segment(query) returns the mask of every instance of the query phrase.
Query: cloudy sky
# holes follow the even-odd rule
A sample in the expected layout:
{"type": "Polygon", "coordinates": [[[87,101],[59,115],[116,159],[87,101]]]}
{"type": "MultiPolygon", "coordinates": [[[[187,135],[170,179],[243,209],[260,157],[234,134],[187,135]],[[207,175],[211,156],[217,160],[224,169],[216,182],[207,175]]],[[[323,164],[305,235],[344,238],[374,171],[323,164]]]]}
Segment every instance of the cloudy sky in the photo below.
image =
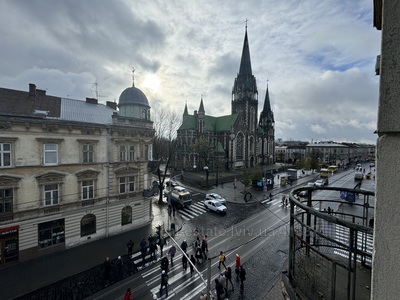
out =
{"type": "Polygon", "coordinates": [[[190,115],[198,109],[202,95],[207,115],[219,116],[231,114],[231,95],[234,79],[238,73],[244,37],[246,18],[253,74],[257,77],[259,97],[259,113],[262,109],[268,80],[270,98],[275,117],[276,138],[310,141],[338,141],[375,143],[377,137],[373,133],[376,128],[379,76],[375,76],[375,60],[380,51],[380,32],[373,27],[373,0],[289,0],[283,1],[267,0],[233,1],[201,0],[159,0],[87,0],[51,1],[2,0],[0,4],[0,87],[27,91],[29,82],[51,95],[83,100],[87,97],[98,97],[100,102],[117,101],[123,90],[132,85],[132,68],[135,68],[135,85],[144,92],[153,108],[169,107],[181,115],[187,102],[190,115]]]}

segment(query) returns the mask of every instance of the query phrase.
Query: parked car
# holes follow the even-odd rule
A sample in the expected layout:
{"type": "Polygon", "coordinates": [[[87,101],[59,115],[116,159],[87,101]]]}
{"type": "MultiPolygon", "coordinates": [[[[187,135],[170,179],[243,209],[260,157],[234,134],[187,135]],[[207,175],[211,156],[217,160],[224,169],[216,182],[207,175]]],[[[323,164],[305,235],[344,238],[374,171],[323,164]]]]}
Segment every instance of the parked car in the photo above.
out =
{"type": "Polygon", "coordinates": [[[179,186],[179,184],[177,182],[173,181],[167,181],[166,183],[166,187],[171,188],[171,189],[177,186],[179,186]]]}
{"type": "Polygon", "coordinates": [[[220,201],[216,200],[205,200],[204,203],[205,208],[206,208],[212,211],[216,212],[220,214],[225,214],[227,211],[227,209],[225,205],[223,205],[220,201]]]}
{"type": "Polygon", "coordinates": [[[209,200],[218,200],[220,203],[225,204],[226,202],[225,198],[224,198],[218,194],[216,193],[208,193],[210,194],[206,194],[206,198],[204,199],[209,200]]]}
{"type": "Polygon", "coordinates": [[[321,179],[320,179],[316,181],[315,181],[314,185],[317,187],[323,187],[325,185],[325,181],[321,179]]]}

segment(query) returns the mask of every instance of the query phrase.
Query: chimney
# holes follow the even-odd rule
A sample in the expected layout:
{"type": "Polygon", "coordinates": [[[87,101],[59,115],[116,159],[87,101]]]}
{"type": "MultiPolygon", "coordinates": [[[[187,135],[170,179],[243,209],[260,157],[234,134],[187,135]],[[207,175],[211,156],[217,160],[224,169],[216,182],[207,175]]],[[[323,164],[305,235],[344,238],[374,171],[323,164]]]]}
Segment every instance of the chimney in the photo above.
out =
{"type": "Polygon", "coordinates": [[[36,91],[37,95],[45,96],[46,94],[46,90],[37,89],[36,91]]]}
{"type": "Polygon", "coordinates": [[[98,100],[94,98],[86,98],[86,103],[93,104],[98,104],[98,100]]]}
{"type": "Polygon", "coordinates": [[[29,96],[34,98],[35,100],[36,94],[36,85],[31,83],[29,85],[29,96]]]}
{"type": "Polygon", "coordinates": [[[117,104],[116,102],[108,101],[106,102],[106,106],[111,108],[115,110],[117,109],[117,104]]]}

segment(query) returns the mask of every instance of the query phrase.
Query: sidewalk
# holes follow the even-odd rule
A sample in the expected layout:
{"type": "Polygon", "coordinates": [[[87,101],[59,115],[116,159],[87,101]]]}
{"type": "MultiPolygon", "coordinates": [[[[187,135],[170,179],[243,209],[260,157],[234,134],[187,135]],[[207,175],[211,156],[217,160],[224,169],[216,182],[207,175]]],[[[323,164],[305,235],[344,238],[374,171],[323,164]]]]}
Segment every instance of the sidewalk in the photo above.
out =
{"type": "MultiPolygon", "coordinates": [[[[56,253],[34,259],[1,269],[0,270],[0,281],[1,299],[13,299],[40,289],[43,291],[39,294],[48,299],[54,298],[67,290],[77,293],[79,291],[89,293],[99,288],[103,288],[103,264],[106,257],[110,258],[112,265],[116,265],[117,256],[122,256],[123,260],[128,262],[129,260],[127,253],[127,242],[131,239],[135,244],[133,248],[133,253],[139,252],[140,243],[143,238],[147,240],[150,234],[155,234],[155,227],[164,221],[162,211],[167,211],[161,207],[157,210],[158,203],[154,203],[155,199],[152,199],[153,203],[154,218],[152,222],[142,227],[134,229],[130,231],[115,235],[72,248],[56,253]],[[81,276],[85,276],[84,287],[80,280],[81,276]]],[[[173,221],[176,225],[177,231],[182,225],[182,220],[178,213],[173,221]]],[[[76,295],[62,294],[68,298],[76,295]]]]}

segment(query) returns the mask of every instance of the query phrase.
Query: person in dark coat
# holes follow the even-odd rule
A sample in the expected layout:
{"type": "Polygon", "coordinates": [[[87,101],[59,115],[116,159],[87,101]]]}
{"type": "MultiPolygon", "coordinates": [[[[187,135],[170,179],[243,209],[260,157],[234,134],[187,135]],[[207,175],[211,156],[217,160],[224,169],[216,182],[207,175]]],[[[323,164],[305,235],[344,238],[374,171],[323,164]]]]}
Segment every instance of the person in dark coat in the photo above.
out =
{"type": "Polygon", "coordinates": [[[128,253],[128,255],[132,255],[133,245],[134,247],[134,242],[132,240],[128,240],[130,241],[127,243],[128,253]]]}
{"type": "Polygon", "coordinates": [[[227,270],[225,272],[226,283],[226,287],[225,289],[227,294],[228,287],[228,283],[230,282],[232,287],[232,291],[234,291],[234,287],[232,281],[232,271],[230,266],[228,266],[227,270]]]}
{"type": "Polygon", "coordinates": [[[182,267],[185,272],[187,269],[188,260],[186,256],[187,255],[182,255],[182,267]]]}
{"type": "Polygon", "coordinates": [[[224,292],[224,288],[222,283],[217,279],[215,279],[215,289],[216,287],[217,300],[221,300],[221,297],[224,292]]]}
{"type": "Polygon", "coordinates": [[[143,239],[140,245],[140,248],[142,260],[143,265],[145,263],[145,259],[147,251],[147,244],[145,239],[143,239]]]}
{"type": "Polygon", "coordinates": [[[158,242],[158,244],[160,248],[160,257],[164,256],[163,255],[163,249],[165,242],[164,238],[161,237],[158,242]]]}
{"type": "Polygon", "coordinates": [[[201,246],[201,253],[203,258],[204,256],[204,259],[207,259],[206,248],[207,250],[207,245],[205,240],[203,238],[201,246]]]}
{"type": "Polygon", "coordinates": [[[242,291],[244,288],[244,282],[246,279],[246,272],[244,268],[242,267],[244,266],[240,266],[240,268],[239,275],[241,284],[240,287],[242,291]]]}
{"type": "Polygon", "coordinates": [[[104,263],[103,262],[104,268],[105,285],[106,286],[108,286],[110,284],[111,268],[111,263],[109,257],[106,257],[106,259],[104,263]]]}
{"type": "Polygon", "coordinates": [[[167,257],[165,256],[164,256],[161,261],[161,269],[167,273],[168,273],[169,269],[168,266],[169,268],[169,261],[167,257]]]}
{"type": "Polygon", "coordinates": [[[168,253],[170,256],[171,262],[171,266],[173,266],[173,259],[175,255],[176,251],[176,247],[173,245],[172,245],[169,250],[168,253]]]}
{"type": "Polygon", "coordinates": [[[188,246],[186,240],[184,240],[181,245],[181,249],[186,253],[187,252],[187,248],[188,246]]]}
{"type": "Polygon", "coordinates": [[[190,268],[191,278],[194,271],[194,267],[192,267],[196,264],[196,260],[194,256],[192,255],[194,254],[191,254],[190,261],[191,261],[190,268]]]}
{"type": "Polygon", "coordinates": [[[161,281],[160,292],[160,296],[162,296],[162,288],[165,287],[166,293],[166,297],[168,297],[168,278],[169,278],[167,273],[163,270],[161,276],[161,281]]]}

